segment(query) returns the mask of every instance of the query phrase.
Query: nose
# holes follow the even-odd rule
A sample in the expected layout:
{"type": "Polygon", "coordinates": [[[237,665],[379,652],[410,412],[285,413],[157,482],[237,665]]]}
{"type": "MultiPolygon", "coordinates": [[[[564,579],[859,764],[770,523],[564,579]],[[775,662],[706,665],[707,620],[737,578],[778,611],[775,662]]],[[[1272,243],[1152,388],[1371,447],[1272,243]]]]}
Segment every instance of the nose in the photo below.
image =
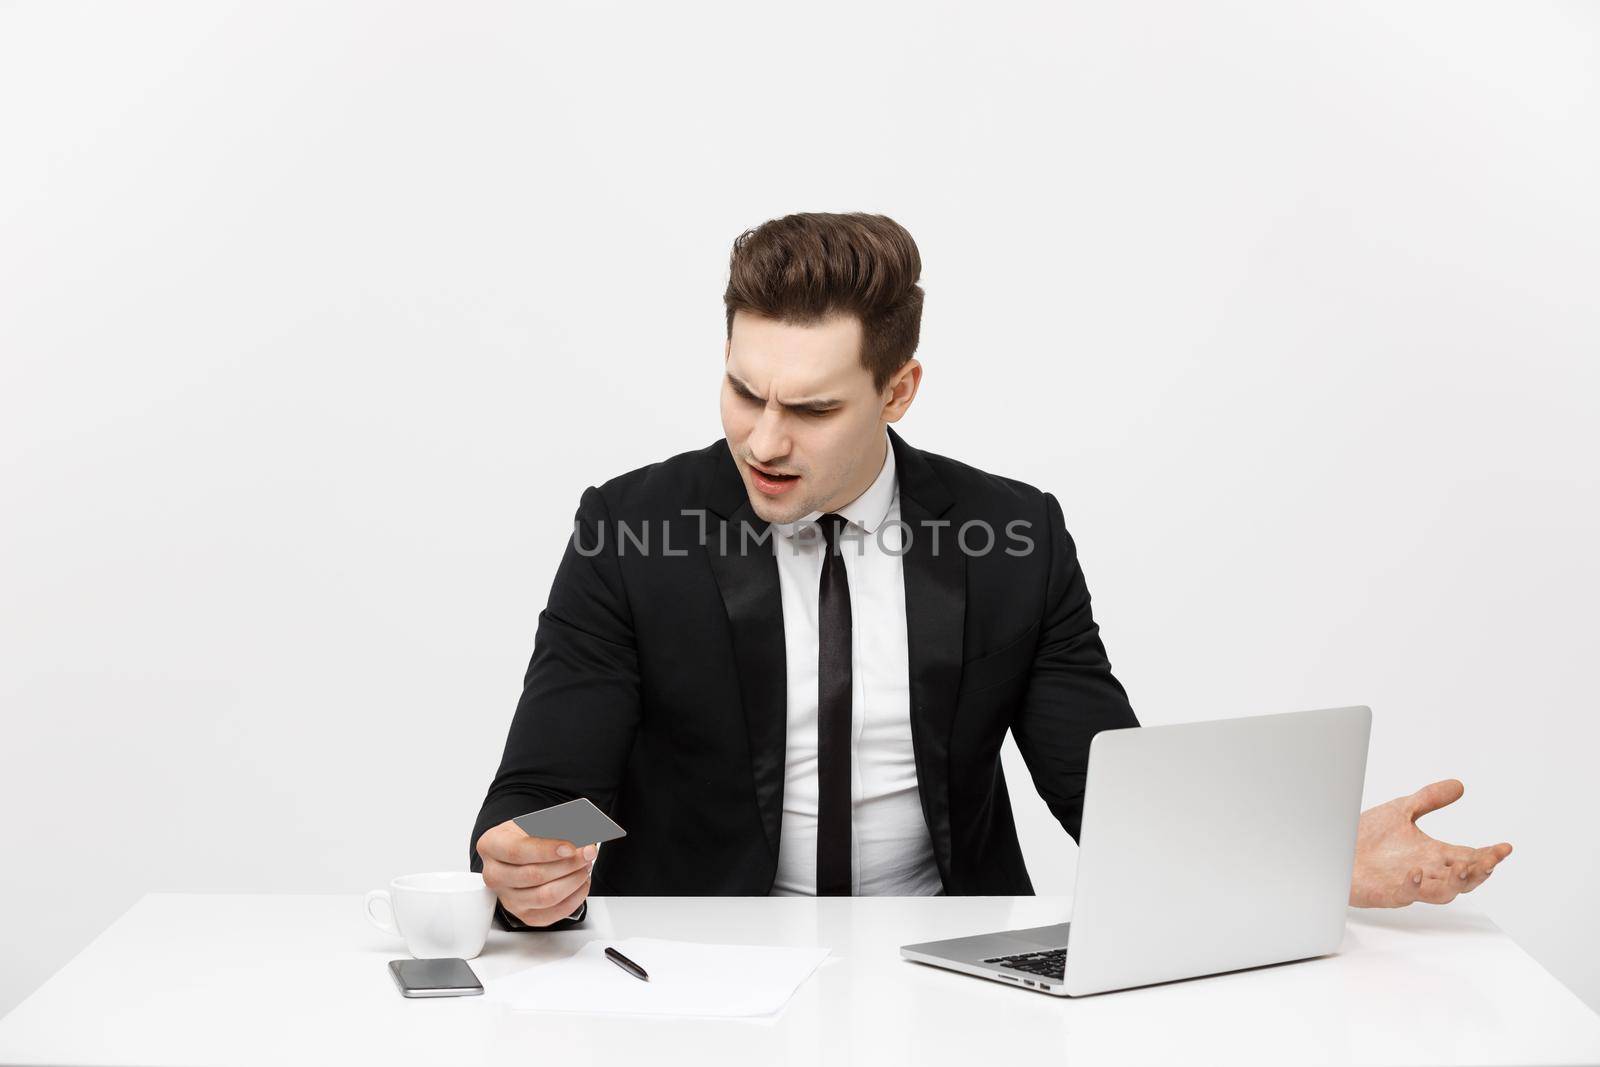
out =
{"type": "Polygon", "coordinates": [[[748,446],[752,456],[757,462],[765,464],[779,460],[788,454],[791,447],[783,410],[766,407],[759,415],[747,440],[748,446]]]}

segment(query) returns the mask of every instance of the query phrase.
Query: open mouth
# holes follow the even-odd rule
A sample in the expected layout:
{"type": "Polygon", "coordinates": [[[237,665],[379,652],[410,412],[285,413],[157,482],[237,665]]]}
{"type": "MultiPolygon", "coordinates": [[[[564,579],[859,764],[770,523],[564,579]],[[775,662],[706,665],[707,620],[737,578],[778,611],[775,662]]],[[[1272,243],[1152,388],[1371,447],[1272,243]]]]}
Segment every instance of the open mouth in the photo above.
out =
{"type": "Polygon", "coordinates": [[[796,474],[789,474],[771,471],[753,463],[749,464],[757,488],[763,492],[772,495],[785,491],[795,483],[800,476],[796,474]]]}

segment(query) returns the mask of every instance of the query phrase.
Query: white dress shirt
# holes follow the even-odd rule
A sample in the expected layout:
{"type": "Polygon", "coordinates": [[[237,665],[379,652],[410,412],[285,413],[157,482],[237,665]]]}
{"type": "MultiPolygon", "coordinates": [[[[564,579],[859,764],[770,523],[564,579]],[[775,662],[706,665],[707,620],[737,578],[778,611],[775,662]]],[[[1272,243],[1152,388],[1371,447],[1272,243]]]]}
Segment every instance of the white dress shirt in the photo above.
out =
{"type": "MultiPolygon", "coordinates": [[[[849,584],[852,626],[851,870],[853,895],[933,895],[943,891],[918,791],[910,727],[909,668],[899,498],[893,450],[885,437],[885,461],[875,481],[856,499],[836,512],[851,523],[838,536],[849,584]]],[[[787,663],[787,726],[785,776],[779,855],[773,894],[816,894],[818,787],[818,599],[825,542],[815,512],[791,524],[774,524],[773,543],[779,570],[787,663]]]]}

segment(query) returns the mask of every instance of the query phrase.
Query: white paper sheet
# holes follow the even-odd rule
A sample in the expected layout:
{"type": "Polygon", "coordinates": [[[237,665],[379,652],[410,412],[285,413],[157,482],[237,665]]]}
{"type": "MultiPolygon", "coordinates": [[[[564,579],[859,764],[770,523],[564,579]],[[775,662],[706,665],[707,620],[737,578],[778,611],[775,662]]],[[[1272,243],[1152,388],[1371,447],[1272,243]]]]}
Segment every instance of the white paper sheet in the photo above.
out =
{"type": "Polygon", "coordinates": [[[570,958],[526,969],[486,983],[485,998],[516,1010],[716,1017],[768,1016],[780,1010],[829,953],[827,949],[710,944],[642,938],[617,941],[592,940],[570,958]],[[650,982],[643,981],[624,971],[603,954],[609,945],[648,971],[650,982]]]}

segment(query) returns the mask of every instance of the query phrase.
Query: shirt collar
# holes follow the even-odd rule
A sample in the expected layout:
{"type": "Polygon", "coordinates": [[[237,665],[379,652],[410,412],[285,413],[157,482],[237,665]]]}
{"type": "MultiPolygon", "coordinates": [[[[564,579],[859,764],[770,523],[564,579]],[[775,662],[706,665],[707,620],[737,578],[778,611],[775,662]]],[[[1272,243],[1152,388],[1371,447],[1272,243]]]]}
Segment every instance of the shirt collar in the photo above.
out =
{"type": "MultiPolygon", "coordinates": [[[[874,534],[887,518],[897,490],[897,482],[894,449],[885,436],[885,456],[881,469],[872,484],[853,500],[835,512],[870,534],[874,534]]],[[[800,528],[817,523],[823,512],[815,511],[791,523],[773,524],[774,528],[785,537],[793,537],[800,528]]]]}

